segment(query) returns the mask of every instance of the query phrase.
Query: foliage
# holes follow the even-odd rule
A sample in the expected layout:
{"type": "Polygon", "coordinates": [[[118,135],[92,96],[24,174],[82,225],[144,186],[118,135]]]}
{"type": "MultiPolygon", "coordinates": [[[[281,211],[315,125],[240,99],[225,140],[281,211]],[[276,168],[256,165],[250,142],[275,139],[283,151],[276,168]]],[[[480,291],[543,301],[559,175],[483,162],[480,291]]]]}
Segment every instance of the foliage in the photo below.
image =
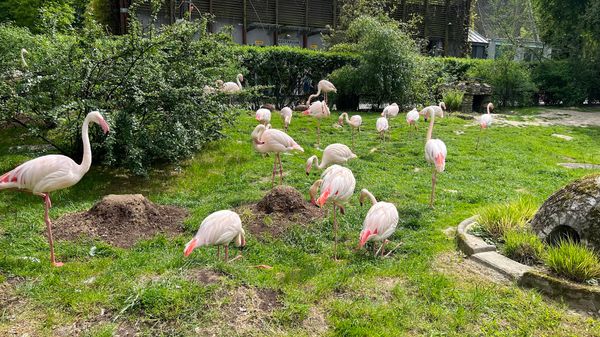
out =
{"type": "Polygon", "coordinates": [[[600,64],[595,64],[582,60],[567,59],[563,60],[545,60],[535,64],[532,68],[532,77],[538,88],[546,105],[580,105],[587,99],[592,102],[597,102],[600,98],[600,64]]]}
{"type": "Polygon", "coordinates": [[[506,233],[518,230],[523,229],[532,218],[537,209],[533,201],[529,198],[522,198],[514,202],[492,205],[484,207],[480,210],[478,223],[486,233],[496,239],[503,238],[506,233]]]}
{"type": "Polygon", "coordinates": [[[47,33],[53,31],[65,32],[71,29],[73,26],[82,27],[84,14],[87,4],[89,0],[52,0],[48,1],[36,0],[4,0],[0,2],[0,22],[11,22],[18,26],[26,27],[37,33],[47,33]]]}
{"type": "Polygon", "coordinates": [[[18,61],[18,48],[0,50],[0,73],[6,74],[21,71],[23,76],[15,78],[6,78],[2,83],[0,118],[5,121],[19,122],[32,133],[44,138],[68,155],[76,157],[81,153],[80,126],[86,112],[100,108],[111,122],[114,132],[103,142],[94,141],[94,146],[102,146],[94,152],[96,159],[102,159],[113,166],[124,167],[138,174],[145,174],[150,165],[180,160],[190,156],[207,142],[220,137],[220,130],[228,119],[224,102],[228,100],[220,95],[203,95],[202,86],[213,83],[218,78],[233,78],[240,68],[229,38],[222,34],[206,34],[206,22],[180,22],[143,36],[138,23],[133,22],[128,36],[105,37],[99,27],[86,28],[78,35],[32,35],[25,30],[8,26],[0,26],[0,40],[3,46],[20,46],[28,48],[29,68],[23,68],[18,61]]]}
{"type": "Polygon", "coordinates": [[[464,92],[463,92],[459,90],[448,90],[443,93],[443,97],[442,100],[450,111],[457,111],[461,108],[464,96],[464,92]]]}
{"type": "Polygon", "coordinates": [[[538,237],[533,233],[527,230],[509,230],[503,234],[504,245],[502,247],[502,251],[504,254],[512,259],[525,264],[530,265],[537,263],[543,258],[545,248],[544,245],[538,237]]]}
{"type": "Polygon", "coordinates": [[[600,261],[594,252],[583,245],[569,240],[563,240],[553,247],[548,247],[545,262],[552,271],[560,275],[576,281],[583,282],[595,278],[600,277],[600,261]]]}
{"type": "Polygon", "coordinates": [[[111,0],[89,0],[89,2],[86,9],[86,13],[89,18],[91,18],[104,27],[112,27],[113,17],[112,19],[111,0]]]}
{"type": "Polygon", "coordinates": [[[523,63],[512,61],[512,56],[508,53],[493,62],[486,62],[478,63],[467,72],[469,76],[476,79],[480,79],[493,86],[493,97],[495,102],[501,107],[530,105],[533,101],[533,96],[536,89],[535,85],[531,79],[530,73],[523,63]]]}

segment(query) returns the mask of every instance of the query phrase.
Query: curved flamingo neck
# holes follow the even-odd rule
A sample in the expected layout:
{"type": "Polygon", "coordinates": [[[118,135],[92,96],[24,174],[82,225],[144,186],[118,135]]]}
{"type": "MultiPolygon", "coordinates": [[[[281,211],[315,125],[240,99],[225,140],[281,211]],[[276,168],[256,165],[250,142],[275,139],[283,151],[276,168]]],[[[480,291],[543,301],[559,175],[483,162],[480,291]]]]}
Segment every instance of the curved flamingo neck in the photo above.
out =
{"type": "Polygon", "coordinates": [[[83,123],[82,128],[83,154],[83,158],[81,163],[79,166],[81,175],[85,174],[89,169],[91,165],[92,159],[91,149],[88,132],[90,119],[87,116],[83,123]]]}
{"type": "Polygon", "coordinates": [[[487,107],[487,114],[490,114],[490,104],[488,104],[487,107]]]}
{"type": "Polygon", "coordinates": [[[364,200],[365,197],[368,197],[371,202],[372,205],[374,205],[378,202],[377,201],[373,194],[367,190],[365,189],[364,188],[361,192],[361,201],[364,200]]]}
{"type": "Polygon", "coordinates": [[[432,138],[432,134],[434,123],[435,115],[435,111],[431,111],[431,108],[430,111],[430,122],[429,127],[427,132],[426,141],[428,141],[432,138]]]}
{"type": "Polygon", "coordinates": [[[26,64],[25,56],[24,56],[26,52],[26,50],[25,49],[21,49],[21,54],[20,52],[21,58],[21,59],[23,67],[27,68],[28,66],[27,62],[26,64]]]}
{"type": "Polygon", "coordinates": [[[242,85],[240,81],[240,76],[239,74],[236,78],[236,81],[239,88],[242,89],[242,85]]]}

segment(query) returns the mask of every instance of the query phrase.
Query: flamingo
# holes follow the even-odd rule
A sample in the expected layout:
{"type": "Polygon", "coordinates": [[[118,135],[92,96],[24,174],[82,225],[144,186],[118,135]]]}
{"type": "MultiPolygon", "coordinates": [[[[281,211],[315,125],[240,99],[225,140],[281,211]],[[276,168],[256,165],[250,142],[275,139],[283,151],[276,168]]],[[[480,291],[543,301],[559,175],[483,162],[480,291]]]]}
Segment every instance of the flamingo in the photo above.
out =
{"type": "Polygon", "coordinates": [[[381,115],[381,116],[389,118],[396,118],[399,112],[399,106],[396,104],[398,103],[392,103],[392,104],[385,107],[381,115]]]}
{"type": "Polygon", "coordinates": [[[284,129],[287,133],[287,131],[291,122],[292,117],[293,113],[290,107],[285,107],[281,109],[280,114],[283,120],[284,124],[284,129]]]}
{"type": "Polygon", "coordinates": [[[309,105],[307,110],[303,111],[303,115],[311,115],[317,119],[317,146],[321,145],[320,144],[320,123],[322,118],[329,117],[330,113],[329,109],[325,103],[320,101],[316,101],[309,105]]]}
{"type": "Polygon", "coordinates": [[[427,132],[425,148],[425,157],[428,163],[433,164],[432,181],[432,189],[430,201],[430,207],[433,208],[435,197],[436,173],[445,171],[445,162],[447,155],[447,151],[446,146],[442,140],[438,139],[432,139],[432,133],[436,114],[432,110],[425,112],[431,115],[430,125],[427,132]]]}
{"type": "MultiPolygon", "coordinates": [[[[19,80],[24,77],[24,72],[20,70],[16,69],[15,70],[9,71],[5,73],[4,77],[5,77],[9,80],[19,80]]],[[[24,48],[22,48],[20,52],[21,64],[23,68],[28,68],[28,65],[25,59],[25,55],[30,53],[24,48]]]]}
{"type": "Polygon", "coordinates": [[[82,126],[82,138],[84,151],[82,161],[80,165],[74,162],[71,158],[61,155],[48,155],[36,158],[28,161],[1,176],[0,177],[0,190],[5,189],[16,189],[26,191],[43,198],[45,205],[45,215],[44,217],[47,228],[50,251],[50,255],[51,265],[58,268],[64,264],[56,261],[54,251],[54,246],[52,234],[52,225],[49,216],[49,209],[51,205],[50,193],[54,191],[70,187],[76,184],[87,172],[91,166],[92,158],[88,132],[89,123],[92,122],[100,125],[106,135],[109,131],[109,126],[98,111],[92,111],[86,117],[82,126]]]}
{"type": "Polygon", "coordinates": [[[338,119],[338,123],[339,125],[343,125],[344,117],[347,124],[351,126],[352,141],[352,145],[353,149],[355,145],[354,136],[354,130],[357,129],[360,133],[360,127],[362,123],[362,117],[359,115],[353,115],[352,117],[348,118],[348,114],[345,112],[340,115],[338,119]]]}
{"type": "Polygon", "coordinates": [[[222,90],[223,84],[224,84],[222,80],[216,80],[215,82],[216,86],[214,87],[207,85],[204,86],[203,89],[204,94],[214,94],[222,90]]]}
{"type": "Polygon", "coordinates": [[[306,174],[309,175],[311,169],[314,163],[318,169],[324,169],[334,164],[345,164],[349,160],[357,157],[346,145],[338,143],[334,143],[327,146],[324,151],[322,157],[321,163],[319,164],[318,156],[314,155],[309,158],[306,163],[306,174]]]}
{"type": "Polygon", "coordinates": [[[322,91],[324,95],[324,101],[326,105],[327,103],[327,96],[328,92],[337,92],[337,90],[333,84],[329,81],[325,80],[322,80],[318,82],[318,90],[316,94],[310,95],[307,101],[307,105],[308,105],[312,104],[310,103],[313,97],[319,97],[319,94],[320,95],[322,91]]]}
{"type": "Polygon", "coordinates": [[[235,93],[240,91],[243,89],[242,85],[240,81],[243,81],[244,79],[242,74],[238,74],[236,78],[236,82],[228,82],[224,83],[221,89],[224,93],[235,93]]]}
{"type": "Polygon", "coordinates": [[[415,108],[407,113],[406,118],[406,120],[409,126],[414,126],[414,129],[417,130],[417,122],[419,118],[419,113],[417,109],[415,108]]]}
{"type": "Polygon", "coordinates": [[[225,246],[225,261],[228,261],[228,248],[231,241],[234,241],[236,247],[242,247],[246,245],[245,236],[245,232],[242,226],[241,220],[238,214],[229,210],[220,210],[211,214],[203,220],[197,233],[192,240],[187,243],[184,250],[184,256],[189,256],[195,248],[203,246],[218,246],[218,258],[220,258],[220,246],[225,246]]]}
{"type": "Polygon", "coordinates": [[[363,228],[360,234],[359,248],[362,248],[368,241],[378,241],[382,242],[381,247],[381,256],[384,256],[384,249],[387,238],[391,236],[395,231],[398,223],[399,217],[398,212],[394,204],[386,202],[377,202],[376,198],[366,189],[362,189],[360,196],[360,204],[363,205],[364,199],[368,197],[372,204],[372,205],[367,214],[363,223],[363,228]]]}
{"type": "Polygon", "coordinates": [[[389,128],[389,126],[387,118],[383,117],[379,117],[376,122],[376,128],[379,134],[383,137],[383,141],[385,142],[385,135],[389,128]]]}
{"type": "Polygon", "coordinates": [[[420,115],[424,115],[425,122],[426,121],[427,121],[429,117],[430,112],[433,111],[436,115],[438,117],[443,118],[444,116],[444,112],[446,109],[445,103],[443,102],[439,102],[437,106],[435,105],[428,106],[419,112],[420,115]]]}
{"type": "Polygon", "coordinates": [[[270,123],[271,117],[271,112],[269,109],[263,108],[261,108],[256,111],[256,120],[260,122],[259,123],[266,125],[270,123]]]}
{"type": "Polygon", "coordinates": [[[332,165],[323,172],[320,179],[314,182],[309,191],[311,198],[311,202],[322,208],[328,201],[332,204],[333,210],[335,239],[334,244],[334,258],[337,259],[337,236],[338,228],[336,216],[336,207],[340,209],[341,215],[345,214],[344,204],[348,202],[354,192],[356,182],[352,172],[350,169],[337,165],[332,165]],[[316,200],[314,199],[320,187],[321,193],[316,200]]]}
{"type": "MultiPolygon", "coordinates": [[[[490,110],[494,110],[494,105],[490,101],[487,106],[487,113],[482,115],[480,118],[480,131],[489,128],[492,124],[493,122],[493,118],[490,112],[490,110]]],[[[478,148],[481,135],[481,131],[480,135],[478,136],[476,148],[478,148]]]]}
{"type": "Polygon", "coordinates": [[[304,152],[303,148],[296,143],[291,137],[284,132],[276,129],[267,128],[266,125],[258,124],[252,133],[253,145],[257,152],[262,153],[276,153],[272,175],[272,187],[274,183],[274,179],[278,164],[280,169],[280,183],[283,183],[283,169],[280,157],[280,153],[285,152],[290,152],[296,150],[304,152]]]}

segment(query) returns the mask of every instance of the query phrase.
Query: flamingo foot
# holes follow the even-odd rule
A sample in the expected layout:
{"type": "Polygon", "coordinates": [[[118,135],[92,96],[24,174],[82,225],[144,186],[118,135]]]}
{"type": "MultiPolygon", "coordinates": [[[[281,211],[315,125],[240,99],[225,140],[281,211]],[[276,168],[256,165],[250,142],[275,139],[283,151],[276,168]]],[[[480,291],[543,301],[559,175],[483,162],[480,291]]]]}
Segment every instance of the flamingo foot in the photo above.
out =
{"type": "Polygon", "coordinates": [[[50,264],[54,267],[61,267],[65,264],[61,262],[57,262],[55,261],[50,264]]]}

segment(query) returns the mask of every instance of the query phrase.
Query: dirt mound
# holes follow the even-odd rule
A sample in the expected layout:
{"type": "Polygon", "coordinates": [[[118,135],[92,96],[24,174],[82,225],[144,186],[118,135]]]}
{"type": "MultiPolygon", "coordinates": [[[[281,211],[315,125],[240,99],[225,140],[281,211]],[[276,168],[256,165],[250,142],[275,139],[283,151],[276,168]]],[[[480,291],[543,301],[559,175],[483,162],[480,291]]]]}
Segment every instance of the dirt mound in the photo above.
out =
{"type": "Polygon", "coordinates": [[[115,246],[126,248],[130,247],[140,240],[150,238],[158,233],[162,233],[172,236],[183,232],[182,222],[189,213],[184,209],[172,206],[155,205],[139,193],[134,195],[108,195],[86,212],[73,213],[65,215],[54,222],[56,239],[71,240],[84,236],[101,239],[115,246]]]}
{"type": "Polygon", "coordinates": [[[236,210],[241,217],[244,227],[259,238],[267,236],[276,237],[280,236],[290,225],[295,224],[305,225],[310,223],[315,220],[324,216],[324,211],[304,200],[302,194],[291,186],[277,186],[270,191],[265,197],[256,204],[241,206],[236,210]]]}

